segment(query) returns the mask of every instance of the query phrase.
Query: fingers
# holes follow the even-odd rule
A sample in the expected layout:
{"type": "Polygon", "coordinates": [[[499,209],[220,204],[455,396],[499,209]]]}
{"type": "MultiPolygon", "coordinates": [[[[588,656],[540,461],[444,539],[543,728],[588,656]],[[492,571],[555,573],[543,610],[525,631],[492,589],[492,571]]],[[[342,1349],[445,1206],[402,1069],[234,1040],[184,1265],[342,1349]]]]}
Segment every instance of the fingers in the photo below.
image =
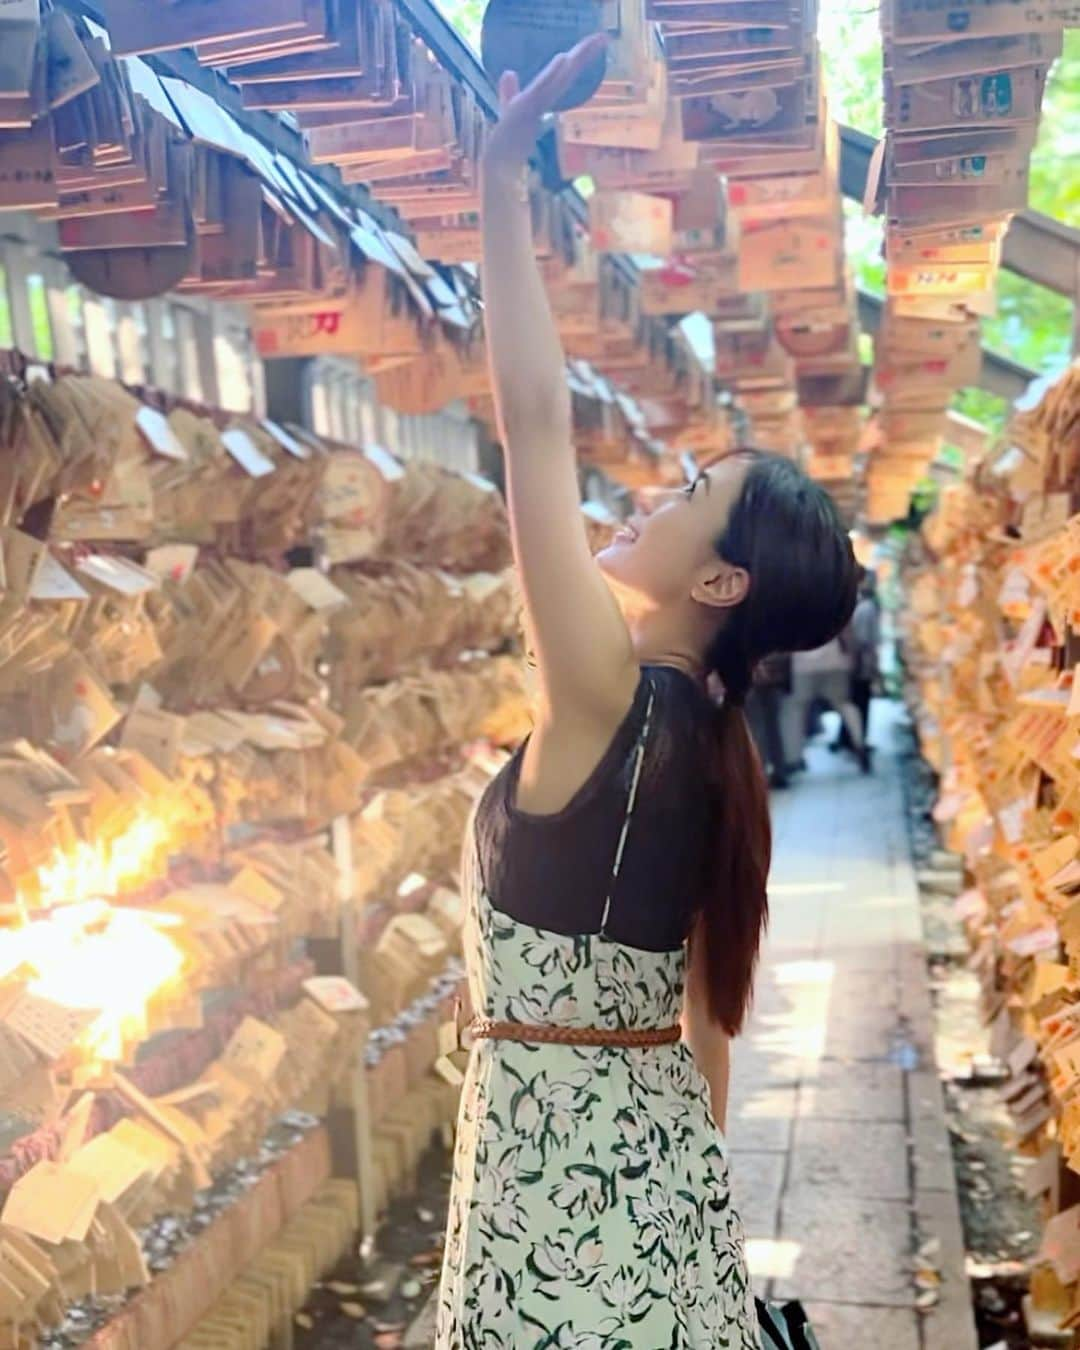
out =
{"type": "Polygon", "coordinates": [[[552,97],[557,97],[565,82],[569,57],[569,53],[559,53],[536,78],[526,92],[538,103],[542,103],[549,106],[552,97]]]}
{"type": "Polygon", "coordinates": [[[504,72],[497,83],[501,123],[512,122],[535,139],[545,116],[556,108],[584,71],[606,49],[607,37],[600,32],[579,43],[571,50],[557,55],[522,91],[518,74],[512,70],[504,72]]]}
{"type": "Polygon", "coordinates": [[[506,71],[500,78],[497,90],[501,113],[505,116],[512,104],[526,109],[535,116],[542,116],[563,91],[565,72],[568,54],[564,53],[553,59],[525,89],[521,89],[519,75],[514,71],[506,71]]]}
{"type": "Polygon", "coordinates": [[[562,53],[553,59],[549,64],[524,92],[522,98],[526,100],[533,115],[541,117],[553,109],[576,78],[576,71],[572,64],[568,53],[562,53]]]}
{"type": "Polygon", "coordinates": [[[603,33],[597,33],[585,39],[568,52],[560,53],[540,72],[520,96],[527,101],[532,111],[541,116],[552,109],[591,63],[607,48],[607,36],[603,33]]]}
{"type": "Polygon", "coordinates": [[[513,99],[520,93],[520,83],[518,73],[507,69],[500,78],[498,88],[498,96],[501,109],[505,110],[513,99]]]}
{"type": "Polygon", "coordinates": [[[608,47],[608,36],[603,32],[598,32],[584,39],[573,48],[568,54],[568,59],[573,63],[576,70],[581,70],[602,53],[608,47]]]}
{"type": "Polygon", "coordinates": [[[608,42],[606,34],[601,32],[586,38],[563,56],[558,78],[559,82],[559,97],[580,78],[583,73],[606,49],[608,42]]]}

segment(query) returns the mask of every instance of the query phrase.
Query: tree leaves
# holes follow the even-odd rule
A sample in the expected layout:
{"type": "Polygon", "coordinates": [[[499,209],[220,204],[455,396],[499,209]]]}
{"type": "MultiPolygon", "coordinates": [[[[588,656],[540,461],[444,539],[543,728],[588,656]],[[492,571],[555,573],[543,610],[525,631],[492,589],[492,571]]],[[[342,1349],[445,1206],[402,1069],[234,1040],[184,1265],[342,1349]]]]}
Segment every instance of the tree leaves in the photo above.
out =
{"type": "Polygon", "coordinates": [[[475,50],[479,50],[482,20],[486,5],[486,0],[438,0],[438,6],[448,21],[475,50]]]}

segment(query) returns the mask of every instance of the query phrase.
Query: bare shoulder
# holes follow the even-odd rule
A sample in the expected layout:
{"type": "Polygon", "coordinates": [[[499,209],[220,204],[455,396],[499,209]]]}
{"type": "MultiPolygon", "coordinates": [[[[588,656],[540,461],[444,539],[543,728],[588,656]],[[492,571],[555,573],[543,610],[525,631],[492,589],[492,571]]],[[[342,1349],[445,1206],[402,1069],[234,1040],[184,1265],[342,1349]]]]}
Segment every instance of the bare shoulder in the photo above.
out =
{"type": "Polygon", "coordinates": [[[634,707],[643,676],[635,667],[634,676],[612,691],[609,698],[542,712],[524,755],[518,787],[517,805],[523,810],[538,815],[556,814],[566,808],[599,766],[634,707]]]}

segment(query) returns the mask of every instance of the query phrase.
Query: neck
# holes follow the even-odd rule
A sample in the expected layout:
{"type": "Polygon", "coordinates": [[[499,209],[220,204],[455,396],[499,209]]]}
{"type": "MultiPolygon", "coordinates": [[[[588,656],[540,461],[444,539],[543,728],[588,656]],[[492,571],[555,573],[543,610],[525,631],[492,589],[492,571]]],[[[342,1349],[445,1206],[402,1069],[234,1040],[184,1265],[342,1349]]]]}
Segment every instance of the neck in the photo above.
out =
{"type": "Polygon", "coordinates": [[[640,664],[672,667],[699,681],[704,681],[705,675],[703,653],[707,644],[707,636],[701,635],[699,640],[683,631],[674,632],[661,613],[631,619],[630,627],[634,650],[640,664]]]}

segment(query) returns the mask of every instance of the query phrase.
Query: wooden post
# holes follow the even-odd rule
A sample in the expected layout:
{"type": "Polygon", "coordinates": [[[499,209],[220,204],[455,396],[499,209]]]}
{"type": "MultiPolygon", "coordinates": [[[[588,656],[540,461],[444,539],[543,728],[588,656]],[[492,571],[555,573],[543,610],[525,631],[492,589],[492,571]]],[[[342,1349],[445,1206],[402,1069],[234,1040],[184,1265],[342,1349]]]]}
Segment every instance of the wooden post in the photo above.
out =
{"type": "Polygon", "coordinates": [[[6,270],[11,319],[15,348],[32,358],[37,357],[37,352],[27,286],[27,279],[31,269],[29,247],[13,242],[8,244],[0,243],[0,259],[6,270]]]}
{"type": "Polygon", "coordinates": [[[221,402],[216,353],[214,344],[215,322],[212,310],[204,306],[191,305],[190,309],[195,337],[195,353],[203,395],[204,404],[220,408],[221,402]]]}
{"type": "MultiPolygon", "coordinates": [[[[348,1081],[357,1177],[360,1201],[360,1235],[363,1239],[374,1235],[377,1217],[375,1207],[374,1161],[367,1077],[364,1061],[367,1039],[365,1035],[358,1049],[356,1062],[351,1066],[348,1081]]],[[[342,973],[359,989],[359,964],[354,906],[351,820],[346,814],[333,819],[331,830],[332,851],[338,870],[338,895],[340,910],[340,937],[342,973]]]]}

